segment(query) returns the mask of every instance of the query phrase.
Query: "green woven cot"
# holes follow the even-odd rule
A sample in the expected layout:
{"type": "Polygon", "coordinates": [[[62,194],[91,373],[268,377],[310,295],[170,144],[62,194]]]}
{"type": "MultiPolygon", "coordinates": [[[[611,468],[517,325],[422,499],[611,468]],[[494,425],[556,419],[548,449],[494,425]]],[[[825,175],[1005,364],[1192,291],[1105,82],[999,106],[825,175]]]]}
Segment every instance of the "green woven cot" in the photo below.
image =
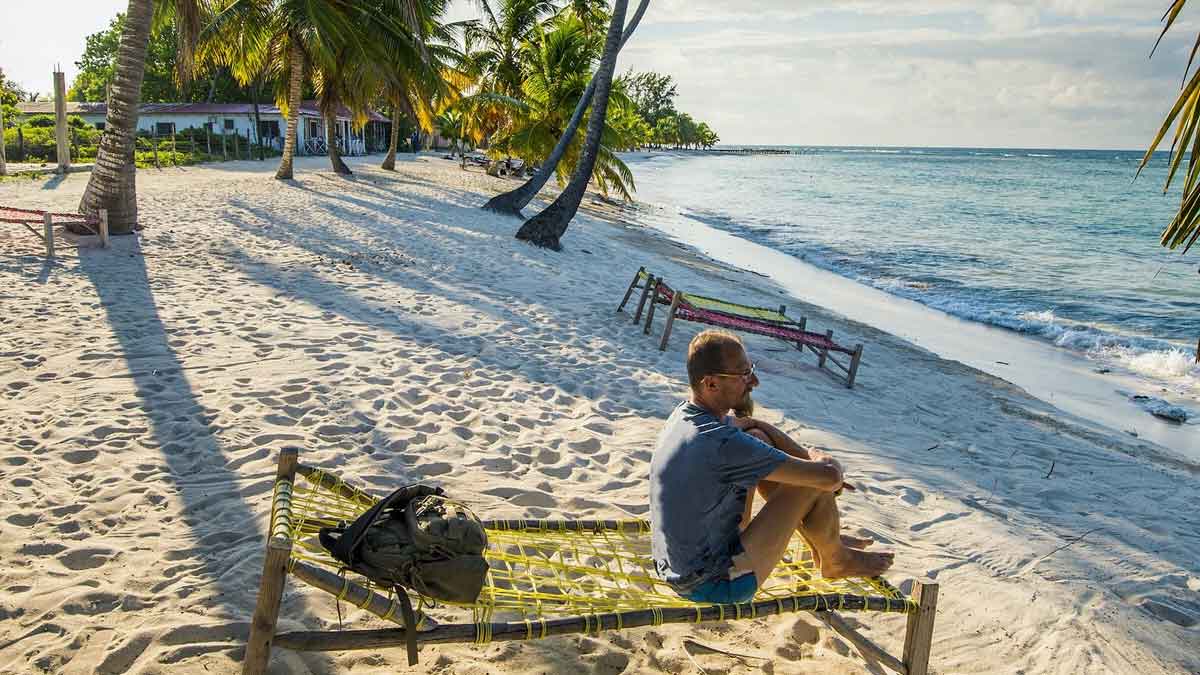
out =
{"type": "MultiPolygon", "coordinates": [[[[900,673],[921,674],[926,670],[936,602],[937,584],[918,583],[910,598],[881,578],[826,580],[820,578],[802,538],[797,535],[789,553],[749,603],[707,606],[682,599],[654,575],[649,550],[649,524],[641,520],[484,520],[489,539],[489,576],[477,602],[467,605],[437,602],[438,622],[427,599],[412,595],[418,618],[415,637],[418,643],[485,643],[504,640],[529,640],[574,633],[588,634],[668,623],[739,620],[800,611],[815,611],[866,654],[900,673]],[[837,614],[840,610],[907,613],[908,625],[903,659],[896,659],[849,627],[837,614]]],[[[393,589],[373,587],[370,581],[344,569],[315,539],[320,528],[351,520],[371,507],[378,499],[325,470],[298,464],[298,451],[291,449],[281,452],[273,496],[267,552],[243,673],[264,673],[272,645],[297,650],[322,651],[403,646],[409,637],[393,589]],[[274,634],[286,575],[333,595],[333,601],[355,605],[397,626],[389,629],[314,631],[274,634]]]]}
{"type": "Polygon", "coordinates": [[[633,319],[634,324],[639,323],[644,310],[648,308],[643,333],[650,334],[657,306],[663,305],[668,307],[659,349],[666,349],[676,319],[706,324],[725,329],[771,337],[793,345],[802,353],[807,349],[817,356],[819,368],[842,380],[848,387],[852,388],[862,359],[863,345],[847,346],[834,342],[832,329],[822,334],[807,330],[807,319],[801,315],[798,321],[787,315],[785,304],[775,308],[752,306],[670,288],[662,276],[656,276],[639,266],[617,308],[617,312],[622,312],[636,289],[642,290],[633,319]],[[839,360],[837,353],[844,354],[847,358],[839,360]]]}

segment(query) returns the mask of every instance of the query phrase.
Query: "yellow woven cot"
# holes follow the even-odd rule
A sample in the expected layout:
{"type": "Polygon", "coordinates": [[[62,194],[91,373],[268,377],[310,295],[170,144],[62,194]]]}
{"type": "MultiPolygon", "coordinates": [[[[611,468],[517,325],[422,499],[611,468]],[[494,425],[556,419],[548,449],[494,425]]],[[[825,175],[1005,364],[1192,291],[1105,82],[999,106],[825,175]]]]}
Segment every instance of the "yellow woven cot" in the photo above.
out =
{"type": "MultiPolygon", "coordinates": [[[[793,539],[791,550],[749,603],[709,606],[682,599],[655,576],[649,550],[649,524],[642,520],[487,520],[489,575],[477,602],[465,606],[438,601],[436,608],[460,622],[439,624],[429,615],[430,601],[414,596],[419,618],[416,637],[418,643],[465,642],[484,644],[494,640],[535,639],[570,633],[591,633],[667,623],[736,620],[800,611],[822,611],[835,629],[847,636],[861,650],[902,674],[925,672],[937,585],[920,583],[911,599],[881,578],[822,580],[801,537],[793,539]],[[903,661],[891,656],[846,625],[834,611],[865,611],[908,613],[909,632],[903,661]]],[[[273,495],[266,561],[243,672],[264,673],[272,645],[301,650],[335,650],[403,645],[408,637],[393,589],[373,588],[370,581],[344,569],[316,540],[319,529],[355,519],[378,499],[325,470],[299,465],[296,450],[282,451],[273,495]],[[400,627],[391,629],[302,632],[273,635],[286,573],[400,627]]]]}

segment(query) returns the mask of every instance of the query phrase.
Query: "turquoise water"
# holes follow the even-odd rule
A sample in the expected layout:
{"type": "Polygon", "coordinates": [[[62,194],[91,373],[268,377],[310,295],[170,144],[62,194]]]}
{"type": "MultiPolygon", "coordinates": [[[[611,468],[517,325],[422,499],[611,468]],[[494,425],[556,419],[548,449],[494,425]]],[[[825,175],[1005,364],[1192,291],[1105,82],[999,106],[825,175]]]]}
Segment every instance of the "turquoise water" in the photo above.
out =
{"type": "Polygon", "coordinates": [[[1116,151],[821,147],[781,156],[659,153],[629,158],[641,202],[666,207],[672,213],[763,244],[855,280],[965,319],[1003,327],[1095,359],[1100,367],[1122,368],[1185,395],[1200,392],[1200,370],[1193,361],[1200,325],[1200,245],[1185,257],[1158,246],[1159,233],[1173,215],[1178,193],[1162,195],[1167,157],[1158,156],[1138,180],[1132,181],[1141,153],[1116,151]]]}

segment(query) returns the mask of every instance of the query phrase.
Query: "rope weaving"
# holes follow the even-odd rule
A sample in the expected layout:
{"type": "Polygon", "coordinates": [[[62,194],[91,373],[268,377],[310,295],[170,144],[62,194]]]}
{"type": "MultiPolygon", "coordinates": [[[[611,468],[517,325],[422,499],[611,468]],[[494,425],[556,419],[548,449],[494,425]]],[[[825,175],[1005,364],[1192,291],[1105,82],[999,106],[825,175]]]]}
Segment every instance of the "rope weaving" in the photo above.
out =
{"type": "MultiPolygon", "coordinates": [[[[787,325],[795,325],[793,319],[775,309],[745,305],[705,296],[681,292],[681,306],[690,306],[697,309],[706,310],[734,317],[739,317],[787,325]]],[[[664,282],[660,279],[656,285],[655,290],[660,304],[671,304],[674,297],[674,291],[664,282]]]]}
{"type": "Polygon", "coordinates": [[[52,218],[52,222],[56,225],[66,225],[71,224],[82,225],[94,232],[100,222],[99,217],[87,216],[76,213],[60,213],[10,207],[0,205],[0,222],[5,222],[19,224],[40,224],[44,222],[44,216],[48,213],[52,218]]]}
{"type": "MultiPolygon", "coordinates": [[[[618,613],[611,628],[623,626],[619,613],[642,610],[653,611],[654,622],[662,622],[662,609],[695,609],[697,623],[707,605],[684,600],[656,576],[650,553],[649,523],[643,520],[575,521],[551,520],[485,520],[490,547],[484,554],[491,568],[479,600],[469,605],[446,604],[470,611],[480,644],[490,640],[492,619],[498,615],[523,624],[526,636],[546,636],[546,618],[581,617],[587,633],[605,630],[601,614],[618,613]]],[[[916,610],[913,602],[881,578],[822,579],[802,538],[794,537],[789,553],[760,588],[752,603],[730,609],[737,618],[756,618],[764,601],[767,609],[783,610],[788,598],[793,609],[867,608],[906,613],[916,610]]],[[[292,491],[277,490],[272,510],[272,525],[285,508],[290,515],[291,569],[297,559],[344,576],[347,572],[317,541],[319,528],[350,521],[371,507],[377,500],[330,473],[309,467],[299,467],[304,480],[297,480],[292,491]]],[[[393,604],[384,618],[395,620],[393,604]]],[[[348,586],[343,586],[339,599],[345,598],[348,586]]],[[[719,616],[723,620],[727,613],[722,605],[719,616]]]]}
{"type": "Polygon", "coordinates": [[[681,303],[678,309],[677,317],[690,321],[731,328],[746,332],[778,338],[790,342],[800,342],[817,348],[849,354],[853,354],[854,350],[838,345],[822,334],[787,327],[768,324],[731,316],[721,313],[689,307],[681,303]]]}

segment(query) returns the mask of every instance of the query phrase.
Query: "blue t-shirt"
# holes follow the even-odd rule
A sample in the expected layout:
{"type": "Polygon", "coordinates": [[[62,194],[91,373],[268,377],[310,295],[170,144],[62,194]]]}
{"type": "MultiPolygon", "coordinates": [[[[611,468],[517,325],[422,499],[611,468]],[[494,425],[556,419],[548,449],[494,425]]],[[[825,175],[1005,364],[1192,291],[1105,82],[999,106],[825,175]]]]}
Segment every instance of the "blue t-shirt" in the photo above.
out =
{"type": "Polygon", "coordinates": [[[652,459],[650,475],[650,514],[653,556],[658,574],[678,591],[685,594],[703,582],[726,577],[734,555],[740,551],[739,527],[749,490],[789,458],[787,454],[745,433],[692,402],[684,402],[675,409],[661,433],[652,459]]]}

